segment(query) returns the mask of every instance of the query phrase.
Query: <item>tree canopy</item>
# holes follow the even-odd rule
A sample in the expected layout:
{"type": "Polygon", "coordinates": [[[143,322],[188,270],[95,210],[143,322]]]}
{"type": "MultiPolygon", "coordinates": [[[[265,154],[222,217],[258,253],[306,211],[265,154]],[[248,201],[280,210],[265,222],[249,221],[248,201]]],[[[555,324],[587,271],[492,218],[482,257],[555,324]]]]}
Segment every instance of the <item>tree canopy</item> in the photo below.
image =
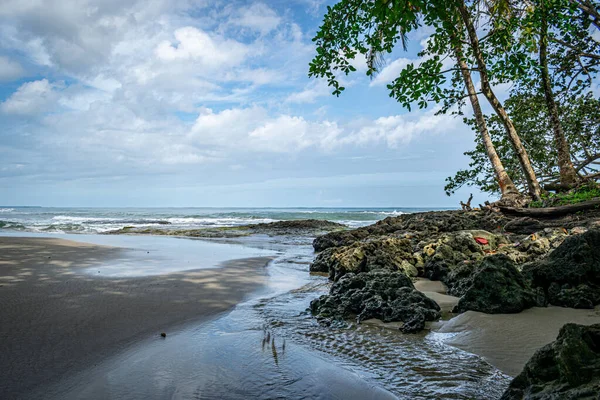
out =
{"type": "Polygon", "coordinates": [[[447,181],[446,192],[450,194],[463,185],[478,185],[483,191],[499,192],[503,196],[513,194],[511,178],[522,191],[538,200],[541,193],[540,182],[564,189],[598,177],[593,167],[597,148],[597,95],[593,92],[600,63],[599,22],[599,2],[590,0],[534,0],[523,2],[508,0],[483,1],[449,0],[410,1],[406,0],[342,0],[327,10],[322,24],[315,37],[316,54],[309,67],[309,76],[325,78],[336,97],[343,93],[342,77],[357,71],[356,62],[365,59],[366,75],[372,77],[381,71],[388,55],[398,48],[406,49],[409,35],[418,29],[429,34],[417,60],[406,65],[388,85],[389,95],[410,111],[415,107],[424,108],[436,103],[440,113],[464,114],[466,104],[471,103],[474,117],[465,119],[477,132],[475,150],[466,153],[471,159],[471,168],[460,171],[447,181]],[[494,84],[511,83],[513,88],[505,102],[495,94],[494,84]],[[485,98],[494,112],[486,116],[482,114],[479,97],[485,98]]]}

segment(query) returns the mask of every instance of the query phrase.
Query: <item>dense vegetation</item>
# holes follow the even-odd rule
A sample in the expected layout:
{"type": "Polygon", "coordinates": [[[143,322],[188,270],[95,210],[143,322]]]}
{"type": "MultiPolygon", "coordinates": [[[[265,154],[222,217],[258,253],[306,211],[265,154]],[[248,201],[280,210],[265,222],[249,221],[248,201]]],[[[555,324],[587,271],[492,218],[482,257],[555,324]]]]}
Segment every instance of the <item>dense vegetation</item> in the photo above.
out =
{"type": "Polygon", "coordinates": [[[553,198],[561,198],[561,202],[578,201],[598,194],[595,183],[600,177],[600,102],[597,91],[597,77],[600,64],[600,2],[593,0],[531,0],[527,2],[507,0],[342,0],[327,11],[322,25],[314,38],[317,53],[310,65],[310,76],[326,78],[337,97],[345,90],[340,81],[341,77],[356,71],[355,60],[360,57],[366,58],[368,77],[377,74],[385,64],[385,56],[399,47],[405,50],[411,33],[418,30],[429,35],[417,60],[408,64],[388,86],[389,95],[409,110],[415,107],[424,108],[436,103],[440,113],[463,115],[465,107],[470,104],[473,117],[464,119],[476,132],[475,149],[464,153],[471,158],[470,167],[447,179],[446,191],[449,195],[464,185],[475,185],[487,192],[500,194],[503,204],[522,205],[532,200],[534,205],[545,205],[553,198]],[[510,94],[505,101],[496,95],[497,85],[511,83],[510,94]],[[481,101],[488,102],[493,114],[484,115],[481,101]],[[549,191],[569,194],[550,195],[549,191]]]}

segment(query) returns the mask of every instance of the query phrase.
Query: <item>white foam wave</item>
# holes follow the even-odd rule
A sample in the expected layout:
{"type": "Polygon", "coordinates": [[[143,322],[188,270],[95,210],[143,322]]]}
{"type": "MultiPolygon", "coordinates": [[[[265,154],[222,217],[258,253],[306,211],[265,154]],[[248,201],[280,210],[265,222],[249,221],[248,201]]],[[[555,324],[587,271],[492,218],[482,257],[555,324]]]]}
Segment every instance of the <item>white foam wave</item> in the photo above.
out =
{"type": "Polygon", "coordinates": [[[407,214],[404,212],[395,210],[393,211],[359,211],[355,213],[360,214],[371,214],[378,215],[397,216],[405,214],[407,214]]]}
{"type": "Polygon", "coordinates": [[[13,212],[14,210],[14,208],[0,208],[0,213],[6,213],[13,212]]]}
{"type": "Polygon", "coordinates": [[[110,222],[114,221],[115,222],[119,221],[119,219],[111,218],[87,217],[80,217],[61,215],[53,216],[52,220],[59,222],[66,223],[70,223],[93,222],[110,222]]]}
{"type": "Polygon", "coordinates": [[[186,217],[173,217],[166,220],[173,225],[196,226],[213,226],[218,227],[235,226],[251,224],[275,222],[277,220],[266,218],[259,219],[253,218],[208,218],[186,217]]]}

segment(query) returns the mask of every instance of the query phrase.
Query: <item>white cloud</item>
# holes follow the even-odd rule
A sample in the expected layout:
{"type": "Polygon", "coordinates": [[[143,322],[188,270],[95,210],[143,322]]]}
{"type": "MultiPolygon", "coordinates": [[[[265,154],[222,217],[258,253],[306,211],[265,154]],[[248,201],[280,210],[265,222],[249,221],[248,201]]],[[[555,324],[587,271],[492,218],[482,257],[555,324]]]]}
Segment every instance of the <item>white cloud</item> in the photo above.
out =
{"type": "Polygon", "coordinates": [[[0,81],[11,81],[19,78],[24,75],[24,70],[18,62],[12,60],[7,57],[0,56],[0,81]]]}
{"type": "Polygon", "coordinates": [[[423,113],[416,113],[383,117],[378,118],[374,121],[370,121],[366,123],[345,140],[355,144],[364,144],[372,142],[384,142],[388,146],[393,148],[410,143],[415,137],[424,134],[439,134],[453,129],[458,123],[457,119],[447,115],[435,116],[436,109],[423,113]]]}
{"type": "Polygon", "coordinates": [[[299,116],[284,114],[272,116],[262,107],[253,107],[244,109],[234,108],[215,113],[209,109],[204,110],[196,120],[192,130],[192,141],[199,146],[216,145],[228,152],[243,151],[273,152],[280,153],[294,153],[312,147],[325,151],[346,146],[355,146],[383,144],[393,148],[408,144],[416,137],[423,134],[440,134],[452,129],[457,125],[457,120],[447,115],[435,116],[435,110],[419,113],[381,117],[374,120],[364,119],[354,120],[342,125],[335,121],[321,120],[311,121],[299,116]]]}
{"type": "Polygon", "coordinates": [[[167,61],[182,60],[193,60],[202,66],[214,69],[224,67],[239,65],[247,55],[249,50],[245,45],[236,41],[212,36],[205,32],[196,28],[187,26],[176,30],[174,34],[177,43],[174,45],[168,41],[164,41],[159,44],[156,49],[156,56],[160,59],[167,61]]]}
{"type": "Polygon", "coordinates": [[[0,104],[0,110],[4,113],[8,114],[29,115],[41,114],[46,111],[53,105],[57,98],[57,94],[54,90],[55,86],[46,79],[36,81],[28,82],[21,85],[10,97],[0,104]]]}
{"type": "MultiPolygon", "coordinates": [[[[308,62],[315,52],[309,34],[312,25],[290,20],[294,12],[278,14],[263,3],[244,8],[238,3],[211,2],[155,0],[75,0],[68,2],[57,0],[4,1],[0,11],[0,50],[9,54],[17,53],[32,74],[47,78],[23,84],[0,105],[0,113],[17,115],[21,118],[6,118],[11,133],[0,146],[19,147],[16,138],[24,142],[12,161],[5,158],[5,165],[22,159],[37,160],[35,156],[55,163],[34,162],[35,164],[75,170],[64,175],[101,171],[108,176],[164,173],[193,176],[202,168],[220,168],[211,164],[222,163],[224,171],[238,170],[240,177],[259,162],[278,168],[277,160],[292,159],[299,154],[317,158],[322,152],[361,152],[368,147],[399,147],[409,144],[421,135],[441,133],[453,124],[444,117],[434,117],[429,113],[383,116],[377,114],[386,107],[365,110],[363,118],[335,117],[337,103],[324,107],[318,101],[332,91],[323,80],[306,80],[308,62]],[[60,76],[66,83],[53,82],[51,76],[60,76]]],[[[366,85],[363,79],[343,82],[343,86],[366,85]]],[[[353,65],[365,71],[365,62],[362,56],[353,65]]],[[[0,76],[7,61],[0,59],[0,76]]],[[[368,105],[372,98],[356,99],[368,105]]],[[[388,72],[383,71],[376,79],[383,79],[388,72]]],[[[302,0],[317,4],[319,0],[302,0]]]]}
{"type": "Polygon", "coordinates": [[[371,86],[387,85],[397,78],[401,70],[405,68],[408,64],[416,62],[415,61],[407,58],[398,58],[384,67],[375,77],[371,82],[370,85],[371,86]]]}
{"type": "Polygon", "coordinates": [[[291,94],[286,98],[286,102],[291,103],[314,103],[318,98],[330,95],[332,91],[325,81],[321,79],[317,80],[314,80],[306,86],[304,90],[291,94]]]}
{"type": "Polygon", "coordinates": [[[234,18],[231,22],[235,25],[251,29],[264,35],[272,31],[280,25],[281,19],[273,9],[262,3],[255,3],[250,6],[244,8],[239,11],[238,16],[234,18]]]}

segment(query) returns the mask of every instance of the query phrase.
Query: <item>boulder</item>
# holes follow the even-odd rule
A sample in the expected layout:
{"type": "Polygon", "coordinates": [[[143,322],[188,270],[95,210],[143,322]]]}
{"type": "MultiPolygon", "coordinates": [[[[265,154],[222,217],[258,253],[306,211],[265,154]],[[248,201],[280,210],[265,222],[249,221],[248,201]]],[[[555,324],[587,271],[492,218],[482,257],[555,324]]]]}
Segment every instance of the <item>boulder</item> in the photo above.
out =
{"type": "Polygon", "coordinates": [[[417,276],[417,268],[413,265],[416,261],[413,255],[411,243],[408,239],[401,239],[393,237],[385,237],[361,243],[357,242],[352,245],[326,249],[318,255],[310,269],[314,271],[329,272],[331,280],[337,281],[348,272],[356,273],[372,271],[381,269],[404,272],[407,276],[417,276]]]}
{"type": "Polygon", "coordinates": [[[426,321],[432,321],[440,318],[440,308],[437,303],[415,289],[410,279],[403,272],[381,271],[364,272],[358,274],[350,273],[346,274],[333,284],[329,294],[316,299],[311,302],[311,310],[319,320],[327,322],[340,321],[353,317],[359,322],[372,318],[379,318],[384,322],[403,321],[402,331],[406,333],[413,333],[424,329],[426,321]]]}
{"type": "MultiPolygon", "coordinates": [[[[492,314],[501,313],[517,313],[536,305],[536,296],[520,273],[509,258],[503,255],[492,255],[482,260],[472,271],[470,275],[465,273],[460,282],[461,287],[460,291],[464,292],[453,312],[461,313],[470,310],[492,314]]],[[[457,290],[455,286],[453,292],[457,294],[457,290]]]]}
{"type": "Polygon", "coordinates": [[[332,262],[332,258],[337,248],[327,248],[327,249],[318,254],[317,255],[314,260],[311,264],[309,268],[310,272],[328,273],[330,266],[332,262]]]}
{"type": "Polygon", "coordinates": [[[571,236],[565,239],[563,243],[545,258],[523,266],[523,274],[529,278],[534,288],[539,288],[545,293],[547,302],[552,305],[579,308],[591,308],[600,303],[600,229],[592,229],[582,234],[571,236]]]}
{"type": "Polygon", "coordinates": [[[544,229],[544,225],[539,220],[529,217],[521,217],[523,218],[518,218],[508,221],[504,226],[504,231],[519,234],[532,234],[543,229],[544,229]]]}
{"type": "Polygon", "coordinates": [[[503,400],[531,399],[529,400],[582,399],[596,400],[600,398],[600,324],[586,326],[569,323],[562,327],[555,342],[548,344],[537,351],[528,362],[521,373],[513,380],[501,398],[503,400]]]}

